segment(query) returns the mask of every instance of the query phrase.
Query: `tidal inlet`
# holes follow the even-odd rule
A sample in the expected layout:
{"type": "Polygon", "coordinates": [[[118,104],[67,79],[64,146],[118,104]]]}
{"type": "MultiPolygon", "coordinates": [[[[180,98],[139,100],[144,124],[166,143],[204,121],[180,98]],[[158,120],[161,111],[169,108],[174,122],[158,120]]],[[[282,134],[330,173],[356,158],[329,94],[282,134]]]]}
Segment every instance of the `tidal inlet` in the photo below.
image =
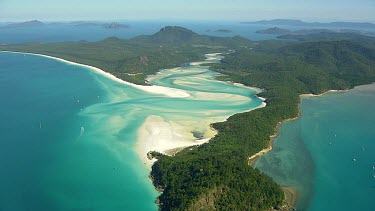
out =
{"type": "Polygon", "coordinates": [[[205,61],[191,63],[182,67],[162,70],[156,74],[146,77],[150,86],[141,86],[122,81],[103,71],[93,67],[77,64],[56,58],[37,55],[4,52],[0,54],[3,67],[1,73],[4,87],[12,83],[17,93],[16,97],[3,89],[2,94],[10,100],[0,106],[11,111],[11,105],[24,105],[4,117],[1,124],[7,126],[1,131],[10,141],[0,149],[2,155],[1,166],[14,166],[3,174],[3,179],[12,178],[10,183],[1,182],[2,187],[9,189],[9,194],[1,196],[1,203],[13,208],[23,209],[26,205],[35,210],[71,209],[76,208],[82,209],[99,208],[103,210],[130,209],[157,210],[157,206],[154,202],[158,194],[148,177],[150,169],[155,159],[150,160],[147,155],[151,150],[172,156],[184,148],[208,142],[217,133],[210,125],[215,122],[225,121],[229,116],[265,106],[263,100],[255,95],[262,90],[215,79],[220,74],[201,64],[219,62],[223,57],[219,54],[207,54],[205,61]],[[38,140],[35,144],[24,140],[38,140]],[[21,184],[29,184],[25,190],[21,184]],[[15,121],[22,115],[22,121],[15,121]],[[31,161],[26,158],[35,156],[31,161]],[[24,74],[21,79],[18,74],[24,74]],[[19,194],[21,188],[24,194],[19,194]],[[17,133],[20,129],[24,133],[17,133]]]}

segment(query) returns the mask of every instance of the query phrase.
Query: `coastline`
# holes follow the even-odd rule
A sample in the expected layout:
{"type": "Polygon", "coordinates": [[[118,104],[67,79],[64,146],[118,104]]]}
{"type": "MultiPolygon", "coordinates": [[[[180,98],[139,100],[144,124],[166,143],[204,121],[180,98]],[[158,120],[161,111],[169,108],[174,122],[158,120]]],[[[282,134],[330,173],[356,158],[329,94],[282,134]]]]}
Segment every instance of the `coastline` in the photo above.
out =
{"type": "MultiPolygon", "coordinates": [[[[304,97],[317,97],[322,96],[328,93],[333,92],[338,93],[347,91],[349,90],[329,90],[320,94],[303,94],[299,95],[300,100],[298,104],[298,113],[296,117],[285,119],[277,123],[275,130],[276,130],[274,134],[270,136],[269,144],[267,148],[263,149],[257,153],[253,155],[248,158],[248,165],[254,167],[256,161],[262,156],[269,152],[273,149],[272,147],[274,139],[279,136],[279,132],[281,125],[289,121],[298,120],[301,116],[301,104],[304,97]]],[[[295,205],[297,204],[298,196],[297,190],[296,187],[286,186],[285,186],[279,184],[281,187],[284,193],[285,197],[283,207],[283,209],[291,210],[295,210],[295,205]]]]}
{"type": "Polygon", "coordinates": [[[284,201],[284,205],[283,205],[282,209],[288,211],[292,210],[296,210],[296,204],[298,197],[298,193],[296,188],[295,187],[285,186],[281,186],[281,187],[284,192],[285,197],[284,201]]]}
{"type": "MultiPolygon", "coordinates": [[[[145,121],[138,130],[138,139],[136,145],[136,150],[139,155],[141,160],[147,167],[151,169],[152,165],[158,160],[149,156],[149,152],[155,151],[162,154],[170,156],[174,156],[178,152],[188,147],[200,145],[209,141],[213,137],[217,134],[217,131],[212,128],[209,124],[201,124],[200,127],[204,128],[205,132],[202,136],[202,138],[195,138],[191,132],[196,125],[194,121],[188,122],[184,122],[183,124],[169,120],[167,120],[160,116],[152,115],[147,117],[145,121]]],[[[213,123],[219,121],[222,119],[216,118],[212,119],[213,123]]]]}
{"type": "Polygon", "coordinates": [[[160,86],[153,85],[149,86],[139,85],[128,82],[116,77],[112,74],[93,66],[78,63],[66,60],[61,58],[45,55],[43,54],[29,53],[13,51],[0,51],[0,52],[11,53],[19,54],[30,55],[38,56],[55,60],[69,64],[87,68],[101,75],[119,83],[134,87],[135,88],[146,92],[155,94],[159,94],[174,98],[185,98],[191,96],[186,92],[184,91],[179,89],[160,86]]]}
{"type": "MultiPolygon", "coordinates": [[[[276,130],[274,134],[270,136],[269,146],[267,148],[263,149],[257,153],[248,158],[248,162],[250,166],[254,166],[255,163],[257,159],[261,156],[272,150],[272,145],[274,140],[279,134],[279,130],[282,124],[287,122],[299,119],[301,116],[301,102],[304,97],[317,97],[322,96],[328,93],[333,92],[344,92],[349,90],[329,90],[321,94],[302,94],[298,97],[300,97],[300,101],[298,104],[298,113],[296,117],[290,118],[285,119],[277,123],[275,130],[276,130]]],[[[265,98],[259,97],[257,97],[263,99],[261,100],[266,100],[265,98]]]]}

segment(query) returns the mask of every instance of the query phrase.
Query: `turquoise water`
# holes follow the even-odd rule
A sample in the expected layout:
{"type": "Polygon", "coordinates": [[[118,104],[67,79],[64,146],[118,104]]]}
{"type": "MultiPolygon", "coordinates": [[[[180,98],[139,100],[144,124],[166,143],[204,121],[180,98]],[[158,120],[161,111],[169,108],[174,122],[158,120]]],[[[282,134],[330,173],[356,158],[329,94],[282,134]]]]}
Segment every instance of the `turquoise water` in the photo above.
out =
{"type": "Polygon", "coordinates": [[[269,175],[282,185],[297,187],[299,195],[297,209],[303,210],[373,210],[373,201],[375,197],[375,114],[373,110],[375,106],[375,85],[359,86],[352,90],[341,93],[329,93],[319,97],[308,97],[303,99],[301,107],[302,115],[300,119],[283,124],[280,130],[280,134],[273,143],[274,150],[262,157],[256,162],[255,167],[269,175]]]}
{"type": "MultiPolygon", "coordinates": [[[[164,124],[168,125],[187,137],[183,144],[189,145],[201,143],[202,139],[215,135],[208,125],[213,121],[223,120],[230,115],[261,106],[263,102],[255,96],[257,90],[218,81],[214,79],[218,74],[205,67],[197,65],[167,70],[149,78],[151,84],[163,85],[180,89],[190,97],[183,98],[169,97],[163,94],[152,94],[122,83],[116,82],[86,68],[38,56],[6,53],[0,53],[0,173],[0,210],[142,210],[158,210],[154,201],[158,195],[148,177],[150,169],[144,164],[145,150],[159,145],[148,146],[147,140],[143,140],[143,145],[139,146],[141,127],[150,116],[157,118],[164,124]],[[200,137],[194,137],[198,132],[200,137]]],[[[165,141],[170,141],[166,135],[158,137],[165,141]]],[[[165,127],[155,128],[163,132],[165,127]]],[[[182,143],[172,143],[172,147],[182,143]]]]}

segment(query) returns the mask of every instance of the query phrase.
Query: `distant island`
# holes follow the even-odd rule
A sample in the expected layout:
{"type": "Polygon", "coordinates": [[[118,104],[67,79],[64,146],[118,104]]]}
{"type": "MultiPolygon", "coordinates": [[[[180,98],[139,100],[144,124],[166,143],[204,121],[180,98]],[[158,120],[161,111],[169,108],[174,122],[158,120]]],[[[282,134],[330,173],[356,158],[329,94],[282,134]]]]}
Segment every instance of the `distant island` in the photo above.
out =
{"type": "Polygon", "coordinates": [[[52,26],[61,25],[66,26],[87,27],[102,27],[108,29],[118,29],[129,28],[129,26],[125,24],[122,24],[114,22],[110,23],[94,22],[79,21],[73,22],[58,22],[46,23],[36,20],[31,20],[33,21],[28,21],[24,22],[7,24],[8,25],[2,26],[1,25],[0,29],[3,28],[5,29],[14,28],[37,27],[52,26]]]}
{"type": "Polygon", "coordinates": [[[266,25],[287,26],[308,27],[331,27],[350,28],[375,28],[375,24],[367,22],[332,22],[328,23],[312,22],[313,23],[305,22],[300,20],[286,19],[275,19],[273,20],[265,20],[250,22],[241,22],[241,24],[251,24],[266,25]]]}
{"type": "Polygon", "coordinates": [[[224,29],[220,29],[213,32],[222,33],[229,33],[233,32],[230,30],[224,29]]]}
{"type": "Polygon", "coordinates": [[[0,27],[1,28],[15,28],[32,27],[36,27],[45,26],[45,24],[44,23],[37,20],[31,20],[33,21],[29,21],[20,23],[13,23],[0,27]]]}
{"type": "Polygon", "coordinates": [[[108,29],[116,29],[129,28],[129,26],[124,24],[120,24],[115,22],[109,23],[104,23],[88,22],[83,22],[81,23],[76,24],[73,26],[80,27],[91,27],[95,26],[102,27],[108,29]]]}
{"type": "Polygon", "coordinates": [[[275,27],[267,29],[256,31],[256,33],[262,34],[266,34],[281,35],[276,38],[282,39],[295,40],[297,40],[302,41],[314,39],[315,40],[329,40],[341,38],[344,39],[352,37],[355,35],[371,36],[375,36],[375,33],[373,32],[359,30],[345,29],[308,29],[296,30],[294,31],[275,27]],[[305,35],[310,35],[308,36],[305,35]]]}
{"type": "Polygon", "coordinates": [[[287,34],[291,33],[291,31],[286,29],[282,29],[277,27],[273,27],[273,28],[266,29],[264,30],[260,30],[256,31],[256,33],[263,34],[287,34]]]}
{"type": "Polygon", "coordinates": [[[113,23],[108,24],[104,24],[103,27],[109,29],[118,29],[125,28],[129,28],[129,26],[124,24],[121,24],[113,22],[113,23]]]}

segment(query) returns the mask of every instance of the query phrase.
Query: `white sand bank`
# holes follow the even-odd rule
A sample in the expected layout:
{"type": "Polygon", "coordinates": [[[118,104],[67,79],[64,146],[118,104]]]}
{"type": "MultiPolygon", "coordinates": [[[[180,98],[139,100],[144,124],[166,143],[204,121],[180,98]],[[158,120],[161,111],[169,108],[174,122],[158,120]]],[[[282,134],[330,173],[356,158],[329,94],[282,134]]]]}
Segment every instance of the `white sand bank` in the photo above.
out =
{"type": "Polygon", "coordinates": [[[146,120],[140,128],[139,127],[138,134],[137,151],[141,158],[143,162],[150,166],[152,165],[155,160],[149,160],[147,157],[147,153],[151,151],[155,151],[163,153],[163,154],[172,155],[174,154],[171,149],[185,148],[190,146],[199,145],[208,141],[212,137],[217,133],[212,130],[210,134],[205,134],[205,136],[211,136],[208,138],[198,139],[194,137],[191,131],[194,130],[189,124],[185,125],[180,124],[172,121],[166,121],[163,117],[151,115],[146,120]]]}

